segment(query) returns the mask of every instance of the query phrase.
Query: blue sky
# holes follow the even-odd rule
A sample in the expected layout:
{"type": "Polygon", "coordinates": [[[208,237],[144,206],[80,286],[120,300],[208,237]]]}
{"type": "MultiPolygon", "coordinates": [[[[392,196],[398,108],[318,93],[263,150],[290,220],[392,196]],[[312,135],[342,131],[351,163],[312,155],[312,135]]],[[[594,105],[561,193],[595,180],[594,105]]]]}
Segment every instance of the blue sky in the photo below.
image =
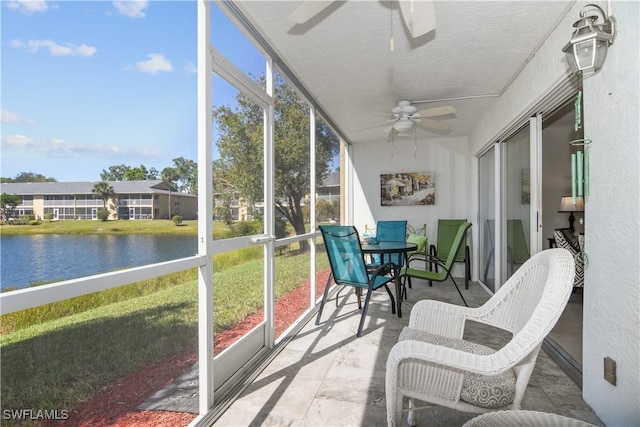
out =
{"type": "Polygon", "coordinates": [[[119,164],[152,166],[159,170],[173,165],[172,159],[178,157],[197,160],[197,69],[197,4],[193,1],[22,1],[0,1],[1,27],[1,176],[14,178],[19,172],[34,172],[63,181],[96,181],[103,169],[119,164]]]}

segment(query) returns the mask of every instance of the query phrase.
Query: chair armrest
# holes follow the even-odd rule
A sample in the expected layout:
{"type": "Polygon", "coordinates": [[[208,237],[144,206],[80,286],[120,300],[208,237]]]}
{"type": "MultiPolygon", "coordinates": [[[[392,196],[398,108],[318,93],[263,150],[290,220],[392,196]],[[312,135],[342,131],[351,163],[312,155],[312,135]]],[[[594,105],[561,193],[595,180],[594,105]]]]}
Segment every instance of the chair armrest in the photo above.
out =
{"type": "Polygon", "coordinates": [[[417,302],[411,310],[408,327],[451,338],[462,338],[464,332],[465,322],[468,318],[473,318],[477,309],[456,305],[434,300],[422,300],[417,302]]]}
{"type": "Polygon", "coordinates": [[[408,257],[407,262],[407,266],[409,266],[409,263],[413,261],[421,261],[425,263],[425,265],[430,264],[436,264],[441,267],[446,269],[445,266],[444,261],[434,256],[423,253],[415,253],[408,257]]]}
{"type": "Polygon", "coordinates": [[[466,371],[483,375],[495,375],[503,372],[515,366],[516,362],[508,359],[500,351],[489,355],[480,355],[420,341],[412,340],[404,340],[395,344],[389,354],[387,361],[387,372],[396,371],[399,364],[403,361],[426,364],[437,368],[441,367],[458,374],[466,371]]]}
{"type": "Polygon", "coordinates": [[[395,263],[391,262],[387,262],[387,263],[381,265],[373,270],[370,271],[370,280],[374,279],[378,276],[383,276],[387,275],[391,273],[395,273],[397,266],[395,263]]]}

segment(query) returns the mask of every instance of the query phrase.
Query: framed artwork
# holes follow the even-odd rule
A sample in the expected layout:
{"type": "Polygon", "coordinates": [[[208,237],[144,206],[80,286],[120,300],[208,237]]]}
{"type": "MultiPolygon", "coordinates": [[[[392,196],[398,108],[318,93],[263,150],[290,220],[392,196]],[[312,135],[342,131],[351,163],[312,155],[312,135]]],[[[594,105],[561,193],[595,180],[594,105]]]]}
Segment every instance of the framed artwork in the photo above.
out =
{"type": "Polygon", "coordinates": [[[380,174],[381,206],[397,206],[420,205],[435,205],[435,172],[420,172],[404,173],[380,174]]]}
{"type": "Polygon", "coordinates": [[[531,169],[527,168],[522,169],[521,184],[521,204],[530,204],[530,170],[531,169]]]}

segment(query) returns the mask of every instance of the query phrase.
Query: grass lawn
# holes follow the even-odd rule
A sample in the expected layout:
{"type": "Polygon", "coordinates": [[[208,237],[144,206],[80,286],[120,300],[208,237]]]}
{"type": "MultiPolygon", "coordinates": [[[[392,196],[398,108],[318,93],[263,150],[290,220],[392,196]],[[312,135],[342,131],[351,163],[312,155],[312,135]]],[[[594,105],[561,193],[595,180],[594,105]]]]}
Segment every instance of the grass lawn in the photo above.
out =
{"type": "MultiPolygon", "coordinates": [[[[44,306],[34,308],[28,320],[21,323],[10,317],[28,312],[29,310],[1,317],[3,333],[0,339],[2,362],[0,367],[2,403],[3,408],[68,409],[87,399],[114,381],[151,363],[197,348],[197,283],[194,270],[164,277],[103,292],[123,293],[100,299],[99,293],[57,303],[61,306],[54,310],[44,306]],[[93,298],[88,302],[82,298],[93,298]]],[[[262,307],[262,257],[228,256],[219,260],[214,278],[214,329],[218,331],[227,329],[262,307]]],[[[300,286],[309,275],[309,255],[278,256],[277,271],[276,298],[300,286]]],[[[318,268],[329,266],[325,257],[318,257],[318,268]]]]}
{"type": "MultiPolygon", "coordinates": [[[[0,232],[3,234],[9,234],[13,235],[18,234],[153,234],[157,233],[168,234],[197,234],[197,220],[183,221],[181,225],[177,227],[171,220],[113,220],[107,221],[77,220],[53,221],[49,222],[45,220],[38,225],[4,225],[0,226],[0,232]]],[[[228,226],[221,222],[214,222],[216,228],[223,228],[228,230],[228,226]]]]}

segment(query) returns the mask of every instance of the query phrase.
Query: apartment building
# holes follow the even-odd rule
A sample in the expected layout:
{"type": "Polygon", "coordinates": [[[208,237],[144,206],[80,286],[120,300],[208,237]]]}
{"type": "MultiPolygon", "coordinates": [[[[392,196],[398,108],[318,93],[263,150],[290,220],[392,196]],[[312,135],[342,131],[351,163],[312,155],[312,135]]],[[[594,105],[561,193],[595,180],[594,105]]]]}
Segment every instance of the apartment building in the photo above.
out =
{"type": "MultiPolygon", "coordinates": [[[[40,182],[36,183],[2,183],[0,192],[20,196],[23,202],[17,206],[15,213],[17,216],[30,215],[43,219],[48,214],[53,214],[53,220],[68,220],[97,219],[98,209],[103,207],[104,201],[92,192],[96,182],[40,182]]],[[[175,215],[180,215],[185,219],[197,219],[197,196],[178,192],[176,188],[169,184],[160,180],[142,180],[140,181],[108,181],[109,185],[113,187],[115,195],[105,204],[110,213],[109,219],[168,219],[175,215]]]]}

